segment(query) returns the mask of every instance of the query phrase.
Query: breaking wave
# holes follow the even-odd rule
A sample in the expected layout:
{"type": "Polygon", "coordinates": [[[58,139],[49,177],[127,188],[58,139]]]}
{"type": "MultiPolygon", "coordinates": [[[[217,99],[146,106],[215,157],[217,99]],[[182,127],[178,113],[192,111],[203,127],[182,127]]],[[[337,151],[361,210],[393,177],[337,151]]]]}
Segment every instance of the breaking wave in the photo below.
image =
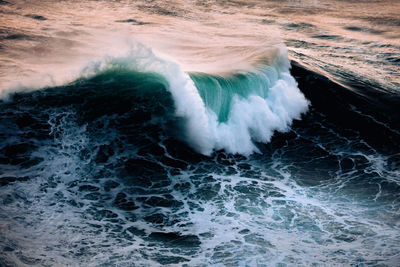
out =
{"type": "Polygon", "coordinates": [[[170,93],[174,103],[175,111],[173,115],[184,120],[183,132],[180,137],[184,139],[193,149],[202,154],[209,155],[216,150],[224,150],[230,153],[247,155],[259,151],[256,142],[267,143],[275,131],[286,132],[294,119],[300,119],[300,115],[307,110],[308,102],[298,88],[295,80],[289,73],[289,63],[285,49],[281,49],[271,64],[261,63],[249,70],[243,70],[233,73],[222,75],[202,73],[186,73],[177,62],[158,56],[149,48],[141,44],[136,44],[130,51],[128,55],[123,57],[109,57],[100,62],[93,63],[82,71],[84,77],[77,80],[93,79],[97,76],[107,74],[108,80],[119,79],[121,73],[125,73],[127,79],[134,79],[138,82],[143,83],[142,90],[147,90],[151,95],[151,84],[145,84],[150,74],[155,79],[161,80],[165,89],[170,93]]]}

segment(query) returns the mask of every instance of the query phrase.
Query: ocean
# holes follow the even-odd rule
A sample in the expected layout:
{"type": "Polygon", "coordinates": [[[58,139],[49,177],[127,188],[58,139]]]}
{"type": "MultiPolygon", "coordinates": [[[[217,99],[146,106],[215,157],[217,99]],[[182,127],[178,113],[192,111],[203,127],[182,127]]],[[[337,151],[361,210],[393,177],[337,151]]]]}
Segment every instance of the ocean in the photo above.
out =
{"type": "Polygon", "coordinates": [[[400,1],[307,0],[169,1],[89,1],[32,1],[0,0],[0,266],[380,266],[400,266],[400,1]]]}

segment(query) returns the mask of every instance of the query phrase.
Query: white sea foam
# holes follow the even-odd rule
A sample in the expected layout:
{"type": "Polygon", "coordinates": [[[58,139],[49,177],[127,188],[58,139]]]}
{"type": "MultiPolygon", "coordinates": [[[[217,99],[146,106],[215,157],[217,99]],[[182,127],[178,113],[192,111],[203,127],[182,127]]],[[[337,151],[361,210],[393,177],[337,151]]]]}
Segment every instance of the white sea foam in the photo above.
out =
{"type": "Polygon", "coordinates": [[[256,95],[251,95],[247,98],[234,97],[228,121],[223,123],[219,123],[215,120],[215,116],[211,116],[213,136],[215,149],[224,149],[231,153],[238,153],[246,155],[259,151],[253,142],[269,142],[275,130],[282,132],[287,131],[293,119],[299,119],[301,114],[307,110],[308,105],[307,101],[297,87],[294,78],[288,73],[282,73],[282,78],[277,81],[270,89],[266,98],[256,95]]]}

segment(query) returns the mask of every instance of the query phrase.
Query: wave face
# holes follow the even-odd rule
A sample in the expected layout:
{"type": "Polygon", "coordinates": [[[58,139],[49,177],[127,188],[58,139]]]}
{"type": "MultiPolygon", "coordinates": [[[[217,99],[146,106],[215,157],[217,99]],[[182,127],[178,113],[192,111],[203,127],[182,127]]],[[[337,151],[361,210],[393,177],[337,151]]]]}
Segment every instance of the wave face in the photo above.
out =
{"type": "Polygon", "coordinates": [[[308,102],[299,90],[296,82],[289,72],[287,64],[281,62],[274,66],[265,66],[253,73],[235,74],[228,78],[201,74],[192,74],[191,76],[206,106],[211,136],[211,143],[214,149],[223,149],[230,153],[237,153],[247,155],[258,150],[254,142],[268,143],[275,130],[282,132],[288,131],[293,119],[300,119],[300,114],[307,110],[308,102]]]}

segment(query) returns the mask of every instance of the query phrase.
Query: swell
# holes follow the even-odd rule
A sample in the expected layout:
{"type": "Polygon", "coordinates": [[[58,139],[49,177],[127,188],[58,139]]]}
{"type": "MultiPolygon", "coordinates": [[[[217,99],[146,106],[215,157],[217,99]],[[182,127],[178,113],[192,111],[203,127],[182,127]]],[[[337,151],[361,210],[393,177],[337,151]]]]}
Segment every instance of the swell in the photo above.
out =
{"type": "Polygon", "coordinates": [[[346,129],[351,129],[356,131],[360,134],[360,138],[366,141],[375,148],[386,153],[397,153],[400,146],[399,135],[400,137],[400,115],[398,111],[400,104],[400,95],[396,93],[384,92],[378,88],[374,88],[370,86],[367,88],[363,87],[362,81],[352,81],[348,84],[341,84],[317,72],[310,70],[297,62],[292,61],[291,73],[295,77],[302,92],[310,101],[313,108],[324,115],[326,119],[343,129],[342,135],[346,136],[346,129]]]}

